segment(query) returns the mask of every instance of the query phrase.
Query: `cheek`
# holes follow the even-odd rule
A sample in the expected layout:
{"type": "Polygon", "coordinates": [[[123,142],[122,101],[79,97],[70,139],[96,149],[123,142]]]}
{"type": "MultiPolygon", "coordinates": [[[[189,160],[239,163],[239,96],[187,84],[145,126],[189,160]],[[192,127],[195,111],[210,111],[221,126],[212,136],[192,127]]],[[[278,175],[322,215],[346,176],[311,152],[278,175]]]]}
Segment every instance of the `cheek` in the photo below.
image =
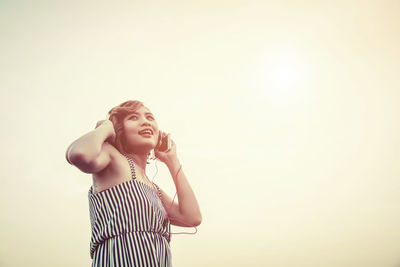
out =
{"type": "Polygon", "coordinates": [[[136,124],[131,122],[128,122],[124,124],[124,131],[129,134],[136,132],[137,132],[137,126],[136,124]]]}
{"type": "Polygon", "coordinates": [[[132,123],[125,123],[123,131],[124,133],[124,137],[125,135],[126,140],[132,140],[130,139],[134,138],[134,134],[135,134],[137,130],[132,123]]]}
{"type": "Polygon", "coordinates": [[[153,126],[154,129],[157,133],[158,136],[159,129],[158,125],[155,123],[153,126]]]}

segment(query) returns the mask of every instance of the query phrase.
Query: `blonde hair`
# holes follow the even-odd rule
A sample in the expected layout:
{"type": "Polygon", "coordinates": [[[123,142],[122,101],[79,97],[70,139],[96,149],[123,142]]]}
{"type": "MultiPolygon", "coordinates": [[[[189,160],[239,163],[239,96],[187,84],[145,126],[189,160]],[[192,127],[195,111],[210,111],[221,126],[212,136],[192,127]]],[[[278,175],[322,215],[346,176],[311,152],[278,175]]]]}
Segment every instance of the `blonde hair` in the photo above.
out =
{"type": "Polygon", "coordinates": [[[144,105],[141,101],[133,100],[128,100],[113,108],[108,112],[109,116],[109,120],[113,123],[114,129],[116,134],[114,143],[113,144],[119,152],[123,154],[129,152],[129,148],[127,144],[123,127],[123,122],[125,117],[135,111],[144,106],[144,105]]]}

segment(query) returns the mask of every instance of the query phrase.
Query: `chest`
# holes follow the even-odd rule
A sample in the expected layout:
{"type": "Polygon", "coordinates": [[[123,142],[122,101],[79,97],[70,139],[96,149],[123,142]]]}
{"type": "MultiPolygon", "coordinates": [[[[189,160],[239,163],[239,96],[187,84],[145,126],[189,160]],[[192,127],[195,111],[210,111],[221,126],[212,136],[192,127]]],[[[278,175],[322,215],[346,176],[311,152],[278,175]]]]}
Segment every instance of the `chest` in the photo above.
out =
{"type": "MultiPolygon", "coordinates": [[[[112,163],[102,171],[98,173],[93,174],[92,177],[93,183],[92,187],[94,193],[97,193],[133,179],[132,169],[128,162],[123,158],[119,160],[112,163]]],[[[151,183],[145,175],[145,174],[140,172],[138,169],[133,167],[134,169],[136,180],[145,184],[151,187],[153,187],[151,183]]]]}

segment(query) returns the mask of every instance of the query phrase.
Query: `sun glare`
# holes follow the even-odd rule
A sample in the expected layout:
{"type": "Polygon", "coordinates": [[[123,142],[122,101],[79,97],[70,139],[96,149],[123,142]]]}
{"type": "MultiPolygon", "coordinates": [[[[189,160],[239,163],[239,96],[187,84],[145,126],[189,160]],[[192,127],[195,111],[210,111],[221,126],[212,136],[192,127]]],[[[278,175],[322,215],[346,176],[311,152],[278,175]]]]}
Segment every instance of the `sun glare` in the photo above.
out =
{"type": "Polygon", "coordinates": [[[263,92],[266,95],[285,99],[293,97],[298,94],[301,90],[305,88],[309,73],[309,67],[303,55],[298,50],[298,53],[289,53],[281,52],[267,58],[262,64],[260,68],[259,82],[263,92]]]}

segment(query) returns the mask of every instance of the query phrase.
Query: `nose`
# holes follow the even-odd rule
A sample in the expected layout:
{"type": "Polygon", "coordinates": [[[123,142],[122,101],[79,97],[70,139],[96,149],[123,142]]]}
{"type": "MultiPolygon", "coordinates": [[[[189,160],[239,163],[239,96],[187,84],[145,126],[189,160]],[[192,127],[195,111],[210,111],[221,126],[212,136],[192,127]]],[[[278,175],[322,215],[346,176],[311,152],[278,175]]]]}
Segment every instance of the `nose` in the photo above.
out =
{"type": "Polygon", "coordinates": [[[146,118],[144,118],[142,123],[141,126],[151,126],[151,125],[150,121],[146,118]]]}

